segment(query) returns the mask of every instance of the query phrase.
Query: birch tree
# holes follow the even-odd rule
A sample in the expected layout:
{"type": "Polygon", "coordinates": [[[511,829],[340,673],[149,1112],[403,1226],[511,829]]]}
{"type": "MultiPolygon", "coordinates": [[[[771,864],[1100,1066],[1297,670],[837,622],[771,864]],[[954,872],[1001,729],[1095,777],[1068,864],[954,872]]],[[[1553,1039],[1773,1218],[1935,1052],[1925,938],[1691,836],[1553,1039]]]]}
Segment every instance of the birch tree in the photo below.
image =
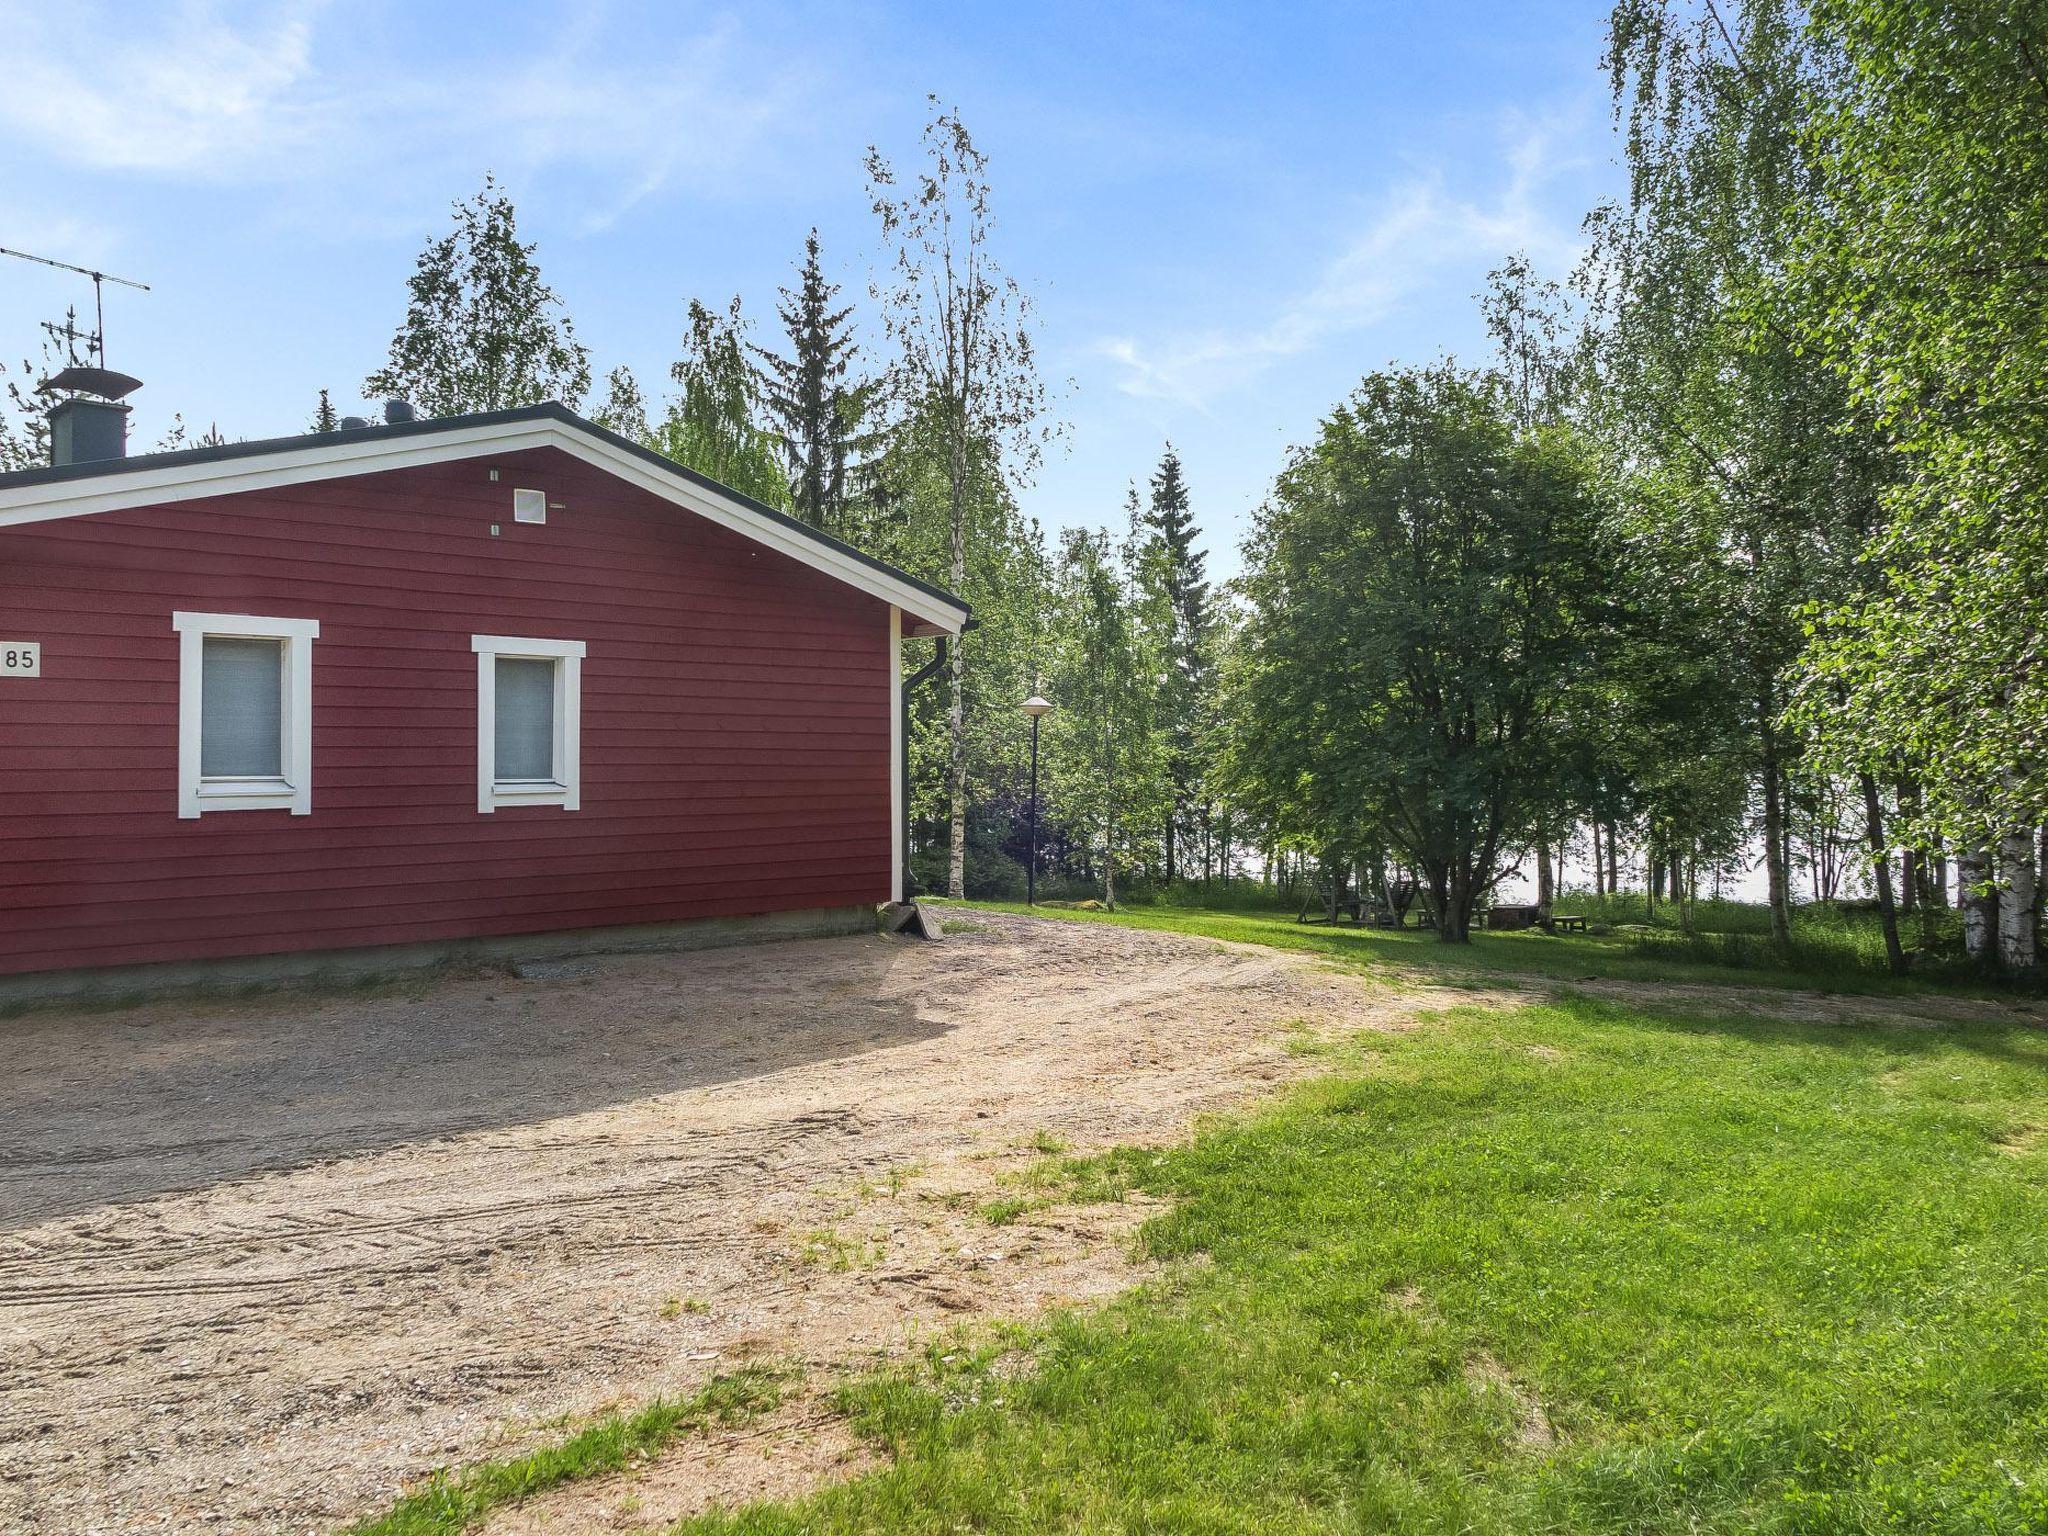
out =
{"type": "Polygon", "coordinates": [[[1827,195],[1810,203],[1798,256],[1812,298],[1805,337],[1844,374],[1857,402],[1897,435],[1909,472],[1888,497],[1892,523],[1870,552],[1871,583],[1818,619],[1806,658],[1817,738],[1840,760],[1890,760],[1918,787],[1908,833],[1960,848],[1970,950],[1988,959],[1995,926],[2004,965],[2020,972],[2036,968],[2033,833],[2048,816],[2048,674],[2040,665],[2048,607],[2048,303],[2048,17],[2039,6],[1972,6],[1945,0],[1818,0],[1811,8],[1812,38],[1834,61],[1813,133],[1827,195]]]}
{"type": "Polygon", "coordinates": [[[1063,827],[1083,840],[1109,906],[1117,905],[1120,879],[1137,861],[1137,849],[1150,845],[1172,798],[1158,720],[1161,677],[1167,658],[1139,618],[1138,586],[1132,569],[1137,552],[1128,541],[1120,551],[1107,532],[1070,531],[1063,537],[1051,618],[1053,630],[1046,687],[1056,709],[1043,722],[1049,729],[1043,769],[1050,807],[1063,827]]]}
{"type": "Polygon", "coordinates": [[[387,362],[364,381],[366,398],[393,396],[407,399],[427,416],[501,410],[554,399],[575,409],[591,386],[587,350],[579,343],[560,297],[541,279],[533,243],[520,241],[512,200],[490,176],[472,199],[454,204],[454,228],[425,246],[407,283],[407,311],[392,339],[387,362]]]}
{"type": "MultiPolygon", "coordinates": [[[[987,163],[958,114],[930,98],[934,114],[923,131],[924,164],[903,178],[876,147],[866,157],[869,193],[889,257],[872,288],[898,355],[898,398],[925,416],[941,435],[947,491],[948,579],[956,592],[966,585],[977,449],[991,452],[996,473],[1012,485],[1029,483],[1042,454],[1047,394],[1037,369],[1028,297],[996,261],[987,163]]],[[[950,651],[948,895],[964,895],[968,764],[968,669],[975,642],[963,636],[950,651]]]]}
{"type": "Polygon", "coordinates": [[[1851,589],[1853,564],[1880,517],[1883,491],[1893,473],[1886,436],[1853,405],[1840,378],[1796,333],[1797,296],[1788,277],[1804,215],[1823,185],[1806,129],[1812,112],[1810,57],[1799,17],[1787,0],[1764,0],[1725,15],[1713,0],[1621,0],[1611,14],[1607,59],[1631,177],[1627,200],[1592,217],[1593,251],[1581,279],[1599,318],[1598,426],[1626,463],[1656,467],[1669,491],[1659,536],[1694,554],[1692,578],[1716,592],[1738,624],[1722,663],[1741,682],[1774,942],[1788,945],[1791,925],[1787,794],[1804,740],[1785,723],[1789,672],[1802,647],[1804,609],[1851,589]]]}
{"type": "Polygon", "coordinates": [[[651,428],[647,441],[658,452],[721,483],[778,509],[788,509],[789,486],[781,471],[775,436],[762,425],[758,377],[750,363],[740,299],[736,296],[724,310],[714,310],[694,299],[689,303],[683,351],[670,373],[677,388],[661,420],[651,428]]]}

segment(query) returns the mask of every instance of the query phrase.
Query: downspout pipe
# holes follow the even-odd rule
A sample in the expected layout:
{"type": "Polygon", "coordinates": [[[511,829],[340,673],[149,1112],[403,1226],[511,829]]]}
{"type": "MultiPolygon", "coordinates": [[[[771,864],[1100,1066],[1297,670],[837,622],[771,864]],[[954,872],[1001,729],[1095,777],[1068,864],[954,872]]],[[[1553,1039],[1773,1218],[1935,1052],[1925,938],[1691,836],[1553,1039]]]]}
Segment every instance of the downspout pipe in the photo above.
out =
{"type": "MultiPolygon", "coordinates": [[[[913,692],[942,670],[947,665],[951,637],[940,635],[937,640],[935,653],[929,662],[905,680],[901,693],[901,715],[900,728],[904,745],[901,766],[901,801],[904,816],[900,832],[905,888],[902,896],[906,901],[914,899],[917,888],[911,865],[912,833],[909,756],[910,712],[913,692]]],[[[962,634],[977,626],[970,617],[963,627],[962,634]]]]}

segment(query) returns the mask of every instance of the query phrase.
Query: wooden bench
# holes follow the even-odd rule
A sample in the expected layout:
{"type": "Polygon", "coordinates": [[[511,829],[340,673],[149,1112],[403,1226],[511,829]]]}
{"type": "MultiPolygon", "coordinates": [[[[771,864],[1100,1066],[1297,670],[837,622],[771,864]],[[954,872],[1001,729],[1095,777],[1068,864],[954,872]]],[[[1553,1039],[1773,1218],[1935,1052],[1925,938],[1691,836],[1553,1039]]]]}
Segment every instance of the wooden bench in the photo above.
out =
{"type": "Polygon", "coordinates": [[[1553,914],[1547,926],[1551,932],[1586,932],[1588,919],[1584,915],[1570,914],[1553,914]]]}

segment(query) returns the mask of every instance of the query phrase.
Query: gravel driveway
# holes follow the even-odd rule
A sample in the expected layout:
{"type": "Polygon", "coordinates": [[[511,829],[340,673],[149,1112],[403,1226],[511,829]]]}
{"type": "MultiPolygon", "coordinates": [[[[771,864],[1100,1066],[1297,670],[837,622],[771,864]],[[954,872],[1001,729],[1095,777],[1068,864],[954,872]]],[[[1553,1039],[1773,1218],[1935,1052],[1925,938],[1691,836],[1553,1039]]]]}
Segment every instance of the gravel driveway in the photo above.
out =
{"type": "Polygon", "coordinates": [[[27,1016],[0,1027],[0,1529],[330,1531],[438,1465],[507,1453],[561,1434],[558,1419],[685,1388],[748,1358],[834,1368],[893,1351],[960,1316],[1015,1315],[1126,1285],[1129,1212],[1067,1212],[997,1229],[974,1212],[1041,1131],[1080,1147],[1181,1135],[1192,1118],[1295,1073],[1282,1026],[1393,1018],[1387,997],[1295,957],[1119,928],[978,915],[941,945],[856,937],[677,955],[622,956],[356,993],[27,1016]]]}

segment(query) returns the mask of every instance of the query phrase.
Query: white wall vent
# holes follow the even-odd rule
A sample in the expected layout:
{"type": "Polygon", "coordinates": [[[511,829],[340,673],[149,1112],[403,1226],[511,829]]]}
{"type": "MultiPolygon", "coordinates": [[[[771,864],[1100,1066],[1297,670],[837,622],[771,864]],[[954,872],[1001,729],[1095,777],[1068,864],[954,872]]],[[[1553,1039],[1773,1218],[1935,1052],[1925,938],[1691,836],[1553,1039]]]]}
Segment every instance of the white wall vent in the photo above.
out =
{"type": "Polygon", "coordinates": [[[514,489],[514,521],[524,524],[543,524],[547,521],[548,499],[546,491],[531,489],[514,489]]]}

